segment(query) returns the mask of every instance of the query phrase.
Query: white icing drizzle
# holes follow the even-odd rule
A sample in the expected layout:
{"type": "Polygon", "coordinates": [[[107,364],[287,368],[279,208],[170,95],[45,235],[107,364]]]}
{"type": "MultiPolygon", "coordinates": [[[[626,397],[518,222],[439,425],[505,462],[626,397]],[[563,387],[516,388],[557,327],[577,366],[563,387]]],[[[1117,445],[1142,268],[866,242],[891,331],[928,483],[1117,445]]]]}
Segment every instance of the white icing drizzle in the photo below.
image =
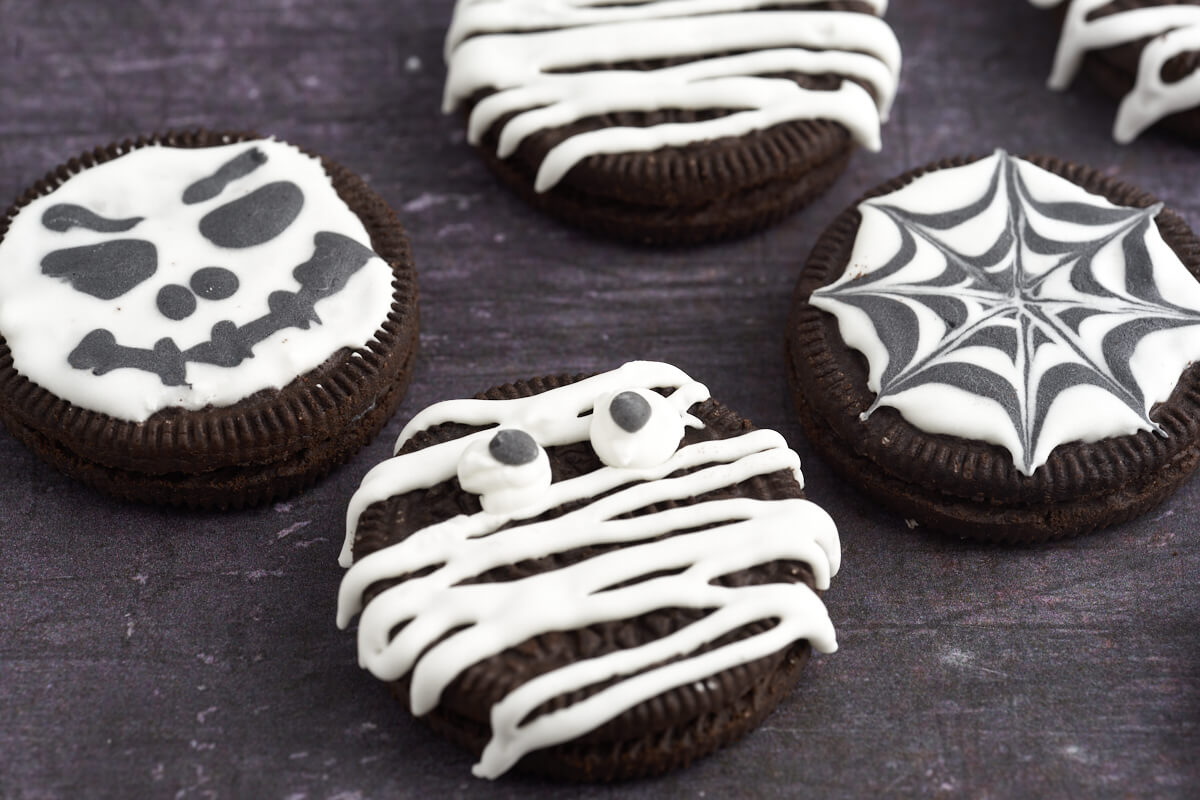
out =
{"type": "MultiPolygon", "coordinates": [[[[899,46],[890,28],[878,17],[856,12],[803,10],[819,0],[664,0],[609,6],[595,0],[459,0],[445,45],[449,68],[443,108],[449,112],[478,90],[497,89],[472,109],[467,139],[475,145],[501,116],[516,113],[501,130],[497,155],[508,158],[530,134],[608,112],[666,109],[731,109],[733,113],[716,119],[642,127],[612,127],[572,136],[550,150],[539,168],[534,187],[540,193],[552,188],[576,163],[594,154],[645,151],[744,134],[796,119],[829,119],[844,125],[865,148],[880,149],[879,123],[886,120],[896,90],[901,58],[899,46]],[[786,79],[762,77],[787,72],[838,74],[871,85],[874,96],[847,79],[834,91],[809,91],[786,79]],[[593,69],[580,72],[559,72],[593,65],[682,57],[700,59],[656,70],[593,69]],[[787,5],[788,10],[758,11],[764,5],[787,5]]],[[[869,3],[880,16],[887,9],[884,0],[869,3]]]]}
{"type": "Polygon", "coordinates": [[[295,292],[300,285],[292,270],[314,256],[314,235],[321,231],[339,234],[370,248],[370,239],[361,221],[337,195],[318,160],[281,141],[260,140],[207,148],[142,147],[73,175],[51,194],[37,199],[17,212],[0,246],[0,326],[18,371],[36,384],[73,404],[136,423],[167,407],[227,406],[264,388],[279,388],[317,366],[342,347],[360,347],[369,342],[388,315],[392,295],[390,266],[378,257],[371,258],[336,291],[315,304],[318,319],[307,326],[283,328],[254,345],[250,356],[234,367],[189,362],[184,385],[168,385],[154,373],[124,366],[100,375],[70,366],[68,356],[91,330],[108,329],[122,347],[149,349],[162,339],[170,339],[181,351],[209,340],[217,323],[227,320],[239,326],[268,314],[272,292],[295,292]],[[158,255],[154,274],[112,300],[77,291],[64,279],[43,274],[42,262],[51,252],[120,240],[133,239],[152,243],[158,255]],[[217,246],[199,233],[199,222],[209,213],[274,181],[296,184],[305,198],[301,210],[286,230],[265,243],[238,249],[217,246]],[[186,286],[197,269],[214,266],[232,272],[238,279],[237,291],[225,300],[198,299],[195,312],[185,319],[169,319],[157,309],[156,294],[167,284],[186,286]],[[47,229],[41,222],[46,209],[62,204],[77,205],[109,219],[144,218],[126,232],[102,233],[78,226],[61,232],[47,229]],[[181,200],[186,187],[212,174],[231,159],[255,148],[267,158],[250,173],[229,182],[214,198],[188,204],[181,200]]]}
{"type": "MultiPolygon", "coordinates": [[[[757,430],[736,437],[684,446],[655,466],[620,468],[609,466],[554,484],[518,513],[460,515],[415,532],[407,540],[363,557],[347,571],[339,592],[338,625],[344,628],[359,611],[359,662],[382,680],[394,680],[412,671],[411,707],[420,716],[436,706],[445,687],[470,665],[539,634],[628,618],[662,608],[712,609],[709,615],[661,639],[551,671],[518,687],[490,710],[492,737],[474,771],[480,777],[496,778],[530,751],[574,739],[645,700],[779,650],[803,638],[824,653],[837,649],[832,625],[818,596],[803,584],[769,584],[732,588],[710,585],[713,578],[775,560],[799,560],[811,565],[817,587],[825,589],[841,563],[837,531],[827,514],[809,501],[733,499],[701,502],[623,519],[617,517],[656,503],[688,498],[784,469],[799,477],[799,458],[775,431],[757,430]],[[619,543],[627,546],[556,570],[515,581],[460,585],[462,581],[499,566],[589,546],[619,543]],[[532,710],[553,698],[621,675],[623,679],[583,701],[523,723],[532,710]],[[750,622],[777,620],[767,631],[698,655],[686,655],[750,622]],[[431,567],[433,571],[385,590],[362,609],[363,591],[376,582],[431,567]],[[604,495],[556,519],[530,523],[545,510],[604,495]],[[616,589],[608,588],[658,571],[683,570],[616,589]],[[704,527],[650,543],[658,535],[704,527]],[[683,654],[665,666],[650,666],[683,654]]],[[[701,425],[685,411],[708,396],[707,390],[671,365],[633,361],[616,370],[531,397],[503,401],[455,400],[429,407],[404,429],[399,445],[424,428],[447,421],[521,428],[544,446],[588,440],[591,402],[625,389],[674,388],[666,401],[692,426],[701,425]]],[[[463,450],[494,431],[489,430],[398,456],[372,470],[350,504],[347,544],[352,542],[358,517],[369,503],[449,479],[463,450]]]]}
{"type": "Polygon", "coordinates": [[[812,293],[811,305],[836,315],[842,339],[868,359],[868,388],[878,396],[864,418],[881,405],[891,406],[918,429],[989,442],[1009,449],[1020,472],[1031,476],[1058,445],[1073,441],[1091,442],[1144,430],[1162,431],[1149,417],[1150,408],[1169,397],[1185,367],[1200,358],[1200,285],[1163,240],[1154,219],[1162,205],[1142,209],[1118,206],[1049,171],[1002,152],[964,166],[930,171],[898,190],[859,204],[862,219],[845,273],[837,281],[812,293]]]}
{"type": "MultiPolygon", "coordinates": [[[[1108,4],[1111,0],[1070,0],[1049,83],[1050,88],[1062,90],[1068,87],[1078,72],[1087,53],[1150,38],[1141,55],[1134,86],[1121,102],[1113,130],[1113,139],[1122,144],[1130,143],[1148,127],[1170,114],[1200,106],[1200,70],[1177,82],[1169,83],[1162,79],[1162,70],[1167,61],[1185,52],[1200,51],[1200,6],[1172,4],[1119,11],[1096,19],[1087,19],[1092,12],[1108,4]]],[[[1060,5],[1064,0],[1030,0],[1034,5],[1045,8],[1060,5]]]]}

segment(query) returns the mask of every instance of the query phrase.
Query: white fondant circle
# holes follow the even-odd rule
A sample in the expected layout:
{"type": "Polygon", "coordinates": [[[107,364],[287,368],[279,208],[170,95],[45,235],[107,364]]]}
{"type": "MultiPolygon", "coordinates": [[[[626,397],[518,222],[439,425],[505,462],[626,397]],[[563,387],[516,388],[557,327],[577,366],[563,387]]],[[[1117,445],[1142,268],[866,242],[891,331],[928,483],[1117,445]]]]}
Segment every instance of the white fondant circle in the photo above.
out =
{"type": "Polygon", "coordinates": [[[232,367],[188,362],[185,385],[169,386],[155,373],[125,366],[100,375],[70,366],[68,356],[89,332],[108,329],[120,345],[148,350],[167,337],[183,350],[211,339],[213,325],[226,320],[241,326],[268,313],[271,292],[294,292],[301,287],[292,271],[314,256],[314,236],[321,231],[341,234],[369,248],[371,243],[363,224],[337,195],[319,161],[282,142],[260,140],[206,148],[142,147],[73,175],[53,192],[21,208],[0,244],[0,329],[12,354],[16,370],[48,391],[80,407],[138,423],[161,409],[231,405],[261,389],[277,389],[317,366],[343,347],[360,347],[369,342],[386,318],[391,304],[393,271],[377,256],[352,275],[341,290],[316,302],[317,323],[278,330],[252,347],[253,356],[232,367]],[[117,298],[103,299],[76,290],[68,281],[44,274],[41,263],[50,252],[120,239],[151,241],[157,252],[156,273],[117,298]],[[218,247],[199,233],[199,221],[213,210],[273,182],[288,181],[300,187],[305,199],[297,217],[281,234],[262,244],[244,248],[218,247]],[[158,310],[156,299],[161,288],[172,283],[186,287],[196,270],[217,266],[236,274],[238,289],[224,300],[198,298],[193,314],[173,321],[158,310]],[[181,197],[188,186],[211,175],[240,153],[257,148],[267,160],[207,201],[185,204],[181,197]],[[76,226],[60,233],[42,226],[45,209],[69,203],[111,219],[145,218],[126,232],[102,233],[76,226]]]}

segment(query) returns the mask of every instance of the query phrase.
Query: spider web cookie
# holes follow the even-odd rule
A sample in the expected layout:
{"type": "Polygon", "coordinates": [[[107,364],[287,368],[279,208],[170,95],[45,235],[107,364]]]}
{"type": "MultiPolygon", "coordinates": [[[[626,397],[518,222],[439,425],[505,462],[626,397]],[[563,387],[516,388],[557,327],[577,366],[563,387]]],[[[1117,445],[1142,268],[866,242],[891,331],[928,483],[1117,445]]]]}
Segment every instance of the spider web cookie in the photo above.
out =
{"type": "Polygon", "coordinates": [[[948,160],[892,180],[846,212],[821,237],[799,281],[788,327],[788,365],[798,412],[813,445],[843,474],[885,504],[928,526],[988,540],[1027,541],[1087,531],[1127,519],[1164,499],[1194,471],[1200,456],[1195,430],[1197,369],[1192,365],[1200,356],[1200,245],[1182,220],[1143,193],[1082,167],[1046,158],[1021,159],[999,151],[987,158],[948,160]]]}

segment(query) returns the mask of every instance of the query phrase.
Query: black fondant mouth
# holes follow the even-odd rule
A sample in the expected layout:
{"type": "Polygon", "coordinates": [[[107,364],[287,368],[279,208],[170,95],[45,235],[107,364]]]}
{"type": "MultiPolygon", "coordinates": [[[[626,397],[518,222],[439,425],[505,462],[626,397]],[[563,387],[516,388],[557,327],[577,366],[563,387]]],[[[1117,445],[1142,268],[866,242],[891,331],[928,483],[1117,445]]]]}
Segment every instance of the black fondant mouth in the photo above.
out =
{"type": "Polygon", "coordinates": [[[223,367],[234,367],[253,355],[252,348],[279,330],[293,327],[306,329],[314,322],[322,324],[314,309],[317,302],[341,291],[349,279],[376,255],[370,249],[344,235],[332,232],[319,232],[314,237],[314,254],[309,260],[296,267],[292,273],[302,286],[297,292],[275,291],[268,298],[269,313],[240,326],[229,320],[222,320],[213,326],[210,339],[182,351],[172,338],[162,338],[150,349],[123,346],[110,331],[98,328],[88,333],[67,357],[73,368],[91,370],[96,376],[125,367],[155,374],[167,386],[186,385],[187,363],[205,363],[223,367]]]}

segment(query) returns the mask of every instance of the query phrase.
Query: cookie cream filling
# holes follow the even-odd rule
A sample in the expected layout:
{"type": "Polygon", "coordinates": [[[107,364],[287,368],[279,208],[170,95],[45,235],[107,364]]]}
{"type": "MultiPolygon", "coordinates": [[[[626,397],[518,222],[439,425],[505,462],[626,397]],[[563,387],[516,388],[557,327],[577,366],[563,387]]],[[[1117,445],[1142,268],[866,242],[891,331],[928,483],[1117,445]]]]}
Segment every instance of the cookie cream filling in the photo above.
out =
{"type": "MultiPolygon", "coordinates": [[[[611,127],[570,136],[550,150],[538,168],[535,191],[549,191],[576,164],[591,155],[645,151],[744,134],[793,120],[826,118],[842,124],[865,148],[880,149],[880,123],[886,119],[896,91],[901,58],[899,45],[889,26],[876,16],[857,12],[804,10],[818,0],[658,0],[631,4],[613,4],[591,0],[459,0],[446,40],[447,78],[443,107],[450,112],[480,90],[497,90],[474,106],[469,119],[468,140],[477,145],[496,121],[510,114],[500,133],[498,156],[506,159],[529,135],[593,116],[626,111],[730,109],[732,113],[715,119],[641,127],[611,127]],[[792,72],[843,77],[836,91],[812,91],[777,75],[792,72]],[[635,60],[686,59],[686,63],[649,70],[612,68],[635,60]],[[759,11],[763,6],[785,6],[783,10],[759,11]],[[871,87],[869,92],[848,77],[871,87]]],[[[868,2],[879,16],[887,9],[885,0],[868,2]]]]}
{"type": "Polygon", "coordinates": [[[363,347],[387,318],[392,297],[390,266],[371,251],[367,229],[336,193],[320,161],[281,141],[259,140],[206,148],[142,147],[73,174],[60,187],[20,209],[0,243],[0,327],[17,371],[39,386],[77,406],[136,423],[162,409],[228,406],[262,389],[277,389],[317,366],[344,347],[363,347]]]}
{"type": "Polygon", "coordinates": [[[868,359],[868,387],[877,397],[863,418],[886,404],[920,430],[989,442],[1008,449],[1019,472],[1031,476],[1057,446],[1074,440],[1089,442],[1144,430],[1161,431],[1149,414],[1154,405],[1167,399],[1185,368],[1200,357],[1200,284],[1163,240],[1154,219],[1162,207],[1121,207],[1029,162],[998,151],[990,157],[963,166],[927,172],[897,191],[868,200],[858,206],[862,219],[846,270],[835,282],[812,293],[811,304],[836,316],[842,339],[868,359]]]}
{"type": "MultiPolygon", "coordinates": [[[[1092,18],[1094,12],[1109,4],[1112,0],[1070,0],[1048,85],[1053,89],[1062,90],[1068,87],[1078,72],[1087,53],[1148,39],[1141,55],[1133,87],[1121,101],[1113,131],[1113,138],[1122,145],[1131,142],[1147,128],[1164,117],[1180,111],[1200,107],[1200,70],[1178,81],[1168,82],[1162,78],[1163,68],[1171,59],[1185,53],[1200,51],[1200,6],[1179,3],[1120,10],[1108,15],[1092,18]]],[[[1047,8],[1060,5],[1064,0],[1029,0],[1036,6],[1047,8]]]]}
{"type": "Polygon", "coordinates": [[[647,433],[647,449],[634,454],[635,467],[610,466],[540,488],[521,506],[454,517],[421,529],[402,541],[357,560],[345,574],[339,594],[338,625],[345,628],[359,612],[358,648],[360,664],[385,681],[411,673],[411,708],[417,716],[433,710],[446,686],[471,665],[540,634],[629,618],[667,607],[712,609],[704,618],[649,643],[569,664],[519,685],[490,709],[491,738],[473,772],[480,777],[497,778],[529,752],[574,739],[648,699],[778,651],[804,638],[822,653],[836,649],[833,627],[819,597],[806,584],[773,583],[732,588],[711,583],[717,577],[777,560],[799,560],[811,566],[817,587],[824,590],[841,562],[837,530],[825,511],[805,500],[722,499],[684,504],[654,513],[627,516],[652,504],[680,501],[783,469],[801,479],[798,457],[775,431],[757,430],[733,437],[660,451],[661,433],[703,426],[687,409],[709,397],[705,387],[670,365],[635,361],[619,369],[529,397],[509,400],[455,400],[437,404],[418,414],[401,433],[397,448],[421,430],[449,421],[488,428],[388,460],[370,471],[350,503],[342,563],[347,566],[359,516],[371,503],[454,478],[461,460],[495,437],[523,430],[538,446],[505,441],[491,450],[518,472],[538,462],[540,449],[614,434],[607,424],[596,425],[591,415],[610,412],[623,434],[647,433]],[[606,543],[626,545],[561,568],[512,581],[461,583],[496,567],[606,543]],[[544,702],[616,677],[615,683],[581,701],[527,720],[544,702]],[[770,619],[778,622],[765,631],[699,654],[694,652],[749,623],[770,619]],[[655,388],[670,389],[661,407],[647,408],[627,396],[655,388]],[[375,582],[419,574],[379,593],[363,608],[363,594],[375,582]],[[544,512],[568,504],[573,510],[553,519],[536,520],[544,512]]]}

